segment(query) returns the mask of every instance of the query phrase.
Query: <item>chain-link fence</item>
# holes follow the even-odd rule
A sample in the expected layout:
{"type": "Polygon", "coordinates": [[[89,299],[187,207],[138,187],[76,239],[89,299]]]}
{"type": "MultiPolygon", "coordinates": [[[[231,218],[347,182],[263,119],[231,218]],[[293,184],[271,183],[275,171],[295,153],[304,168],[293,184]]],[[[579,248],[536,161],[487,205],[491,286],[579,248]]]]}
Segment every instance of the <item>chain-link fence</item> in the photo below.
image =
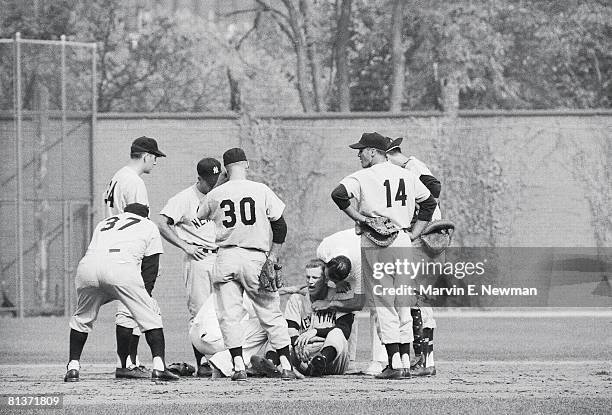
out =
{"type": "Polygon", "coordinates": [[[2,302],[0,312],[22,317],[30,315],[68,315],[74,305],[75,295],[71,278],[74,267],[87,245],[91,226],[92,181],[91,152],[96,112],[96,59],[95,44],[61,41],[21,39],[18,33],[13,39],[0,39],[0,132],[5,151],[1,154],[0,179],[3,191],[0,201],[0,283],[2,287],[2,302]]]}

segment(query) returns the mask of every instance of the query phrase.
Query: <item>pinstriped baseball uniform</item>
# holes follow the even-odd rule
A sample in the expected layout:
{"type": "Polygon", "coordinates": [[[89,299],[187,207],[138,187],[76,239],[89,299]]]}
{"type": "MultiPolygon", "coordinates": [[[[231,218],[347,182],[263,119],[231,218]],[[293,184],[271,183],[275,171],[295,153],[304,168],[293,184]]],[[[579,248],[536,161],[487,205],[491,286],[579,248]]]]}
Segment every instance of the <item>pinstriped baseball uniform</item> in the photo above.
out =
{"type": "Polygon", "coordinates": [[[187,297],[187,303],[190,316],[190,325],[212,291],[211,282],[211,274],[216,260],[215,225],[212,220],[200,220],[197,216],[198,207],[205,195],[198,190],[195,184],[178,193],[167,201],[160,214],[172,219],[177,235],[187,243],[201,247],[209,251],[204,259],[198,260],[189,255],[185,254],[183,261],[183,276],[187,297]]]}
{"type": "MultiPolygon", "coordinates": [[[[128,166],[124,166],[115,173],[107,187],[104,196],[106,215],[111,216],[123,213],[125,206],[132,203],[139,203],[149,207],[148,195],[144,181],[136,172],[136,171],[128,166]]],[[[123,303],[118,303],[115,319],[116,325],[134,329],[133,335],[140,335],[138,326],[128,310],[123,303]]]]}
{"type": "MultiPolygon", "coordinates": [[[[394,224],[403,229],[409,229],[415,208],[415,203],[422,202],[430,197],[430,192],[414,173],[386,161],[360,170],[342,179],[340,183],[345,187],[349,196],[356,199],[358,211],[365,216],[374,217],[382,216],[390,219],[394,224]]],[[[384,344],[393,343],[409,343],[413,340],[411,311],[407,306],[412,299],[406,298],[407,304],[399,306],[395,304],[388,298],[374,296],[376,319],[378,327],[379,336],[384,344]]],[[[409,234],[400,231],[398,236],[392,245],[387,248],[378,247],[365,237],[361,238],[361,248],[383,249],[412,246],[409,234]]],[[[362,265],[362,270],[367,279],[365,283],[372,284],[370,279],[374,265],[367,262],[368,256],[365,256],[366,260],[362,265]]],[[[392,276],[386,275],[376,283],[386,288],[393,288],[396,282],[392,276]]],[[[372,288],[368,284],[368,291],[372,288]]]]}
{"type": "MultiPolygon", "coordinates": [[[[285,312],[285,319],[297,322],[300,326],[300,333],[291,333],[291,335],[298,335],[310,329],[322,329],[334,327],[336,323],[336,320],[349,313],[338,311],[331,309],[319,311],[313,311],[311,301],[309,295],[293,294],[290,297],[286,305],[285,312]]],[[[321,339],[316,337],[306,346],[305,350],[308,360],[325,347],[330,346],[336,350],[337,354],[336,358],[329,364],[328,374],[343,374],[348,368],[349,362],[349,349],[348,342],[344,335],[340,329],[336,329],[329,332],[325,339],[321,339]]]]}
{"type": "Polygon", "coordinates": [[[141,264],[143,257],[164,253],[158,227],[148,219],[132,213],[122,213],[105,219],[99,223],[94,231],[88,250],[77,267],[76,284],[78,299],[77,309],[70,322],[70,327],[81,332],[90,332],[96,319],[101,306],[113,300],[119,300],[130,313],[141,330],[145,331],[162,327],[162,322],[156,302],[147,293],[141,273],[141,264]]]}
{"type": "Polygon", "coordinates": [[[221,329],[226,346],[230,349],[243,346],[243,334],[240,329],[240,319],[242,307],[242,295],[244,291],[251,301],[262,326],[266,329],[272,347],[277,350],[290,344],[286,322],[280,310],[280,298],[278,292],[259,292],[259,274],[266,259],[266,253],[271,248],[272,240],[271,221],[277,221],[282,215],[286,206],[271,189],[264,184],[244,179],[245,180],[231,180],[211,190],[199,207],[198,217],[213,219],[216,229],[216,240],[219,250],[213,273],[213,284],[217,299],[217,312],[221,329]]]}

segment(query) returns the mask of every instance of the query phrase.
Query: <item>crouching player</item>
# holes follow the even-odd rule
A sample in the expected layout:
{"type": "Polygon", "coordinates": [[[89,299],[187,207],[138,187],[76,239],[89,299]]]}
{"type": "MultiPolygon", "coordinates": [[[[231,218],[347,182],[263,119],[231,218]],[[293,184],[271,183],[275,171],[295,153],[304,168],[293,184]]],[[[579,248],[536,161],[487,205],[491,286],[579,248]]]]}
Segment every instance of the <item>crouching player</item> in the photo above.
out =
{"type": "Polygon", "coordinates": [[[326,263],[317,259],[309,262],[306,267],[306,276],[308,284],[308,295],[294,294],[288,300],[285,311],[285,317],[287,321],[293,349],[294,366],[302,373],[309,376],[317,376],[339,374],[343,374],[347,371],[350,362],[348,341],[355,316],[354,312],[343,312],[335,308],[343,305],[337,300],[327,300],[335,295],[334,288],[329,288],[326,273],[348,276],[352,262],[345,256],[339,256],[326,263]]]}
{"type": "MultiPolygon", "coordinates": [[[[160,233],[156,225],[147,218],[149,211],[147,206],[137,203],[125,205],[124,212],[104,219],[96,226],[86,254],[78,264],[75,281],[78,298],[77,308],[70,321],[70,335],[69,360],[64,382],[75,382],[79,380],[80,358],[89,333],[92,329],[102,305],[118,299],[129,311],[143,333],[150,347],[153,359],[152,380],[176,381],[179,377],[166,370],[164,359],[165,351],[165,343],[161,316],[156,301],[150,296],[158,273],[159,256],[163,251],[160,233]]],[[[130,351],[125,349],[125,353],[118,355],[124,367],[130,351]]]]}

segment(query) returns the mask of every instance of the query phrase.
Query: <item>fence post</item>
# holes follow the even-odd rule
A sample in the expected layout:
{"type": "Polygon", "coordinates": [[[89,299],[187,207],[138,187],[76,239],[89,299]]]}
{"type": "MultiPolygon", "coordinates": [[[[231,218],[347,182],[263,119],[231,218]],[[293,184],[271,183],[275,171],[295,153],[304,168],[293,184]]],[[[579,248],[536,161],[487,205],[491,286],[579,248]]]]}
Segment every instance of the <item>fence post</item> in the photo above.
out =
{"type": "Polygon", "coordinates": [[[17,275],[18,281],[18,299],[19,303],[18,310],[18,317],[24,319],[24,303],[25,299],[24,292],[24,283],[23,279],[24,275],[23,262],[23,194],[22,171],[22,107],[21,64],[21,35],[18,31],[15,35],[14,45],[15,65],[15,117],[16,139],[15,147],[16,167],[16,182],[17,186],[16,197],[17,221],[17,253],[18,271],[17,275]]]}

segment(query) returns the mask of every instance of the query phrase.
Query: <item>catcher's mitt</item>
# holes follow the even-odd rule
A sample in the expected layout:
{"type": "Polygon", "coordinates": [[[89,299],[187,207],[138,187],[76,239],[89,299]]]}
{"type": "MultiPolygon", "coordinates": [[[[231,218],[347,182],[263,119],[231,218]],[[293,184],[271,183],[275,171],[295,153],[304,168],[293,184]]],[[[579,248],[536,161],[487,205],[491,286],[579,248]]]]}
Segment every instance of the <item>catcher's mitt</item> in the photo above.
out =
{"type": "Polygon", "coordinates": [[[282,265],[267,258],[265,262],[259,275],[259,291],[275,292],[284,285],[282,274],[282,265]]]}
{"type": "Polygon", "coordinates": [[[422,232],[420,236],[424,249],[429,256],[434,257],[439,255],[450,245],[456,224],[449,220],[437,220],[429,223],[422,232]]]}
{"type": "Polygon", "coordinates": [[[375,244],[379,246],[384,247],[391,245],[397,237],[400,229],[388,218],[384,217],[375,217],[371,218],[366,218],[365,222],[360,225],[363,234],[375,244]]]}

